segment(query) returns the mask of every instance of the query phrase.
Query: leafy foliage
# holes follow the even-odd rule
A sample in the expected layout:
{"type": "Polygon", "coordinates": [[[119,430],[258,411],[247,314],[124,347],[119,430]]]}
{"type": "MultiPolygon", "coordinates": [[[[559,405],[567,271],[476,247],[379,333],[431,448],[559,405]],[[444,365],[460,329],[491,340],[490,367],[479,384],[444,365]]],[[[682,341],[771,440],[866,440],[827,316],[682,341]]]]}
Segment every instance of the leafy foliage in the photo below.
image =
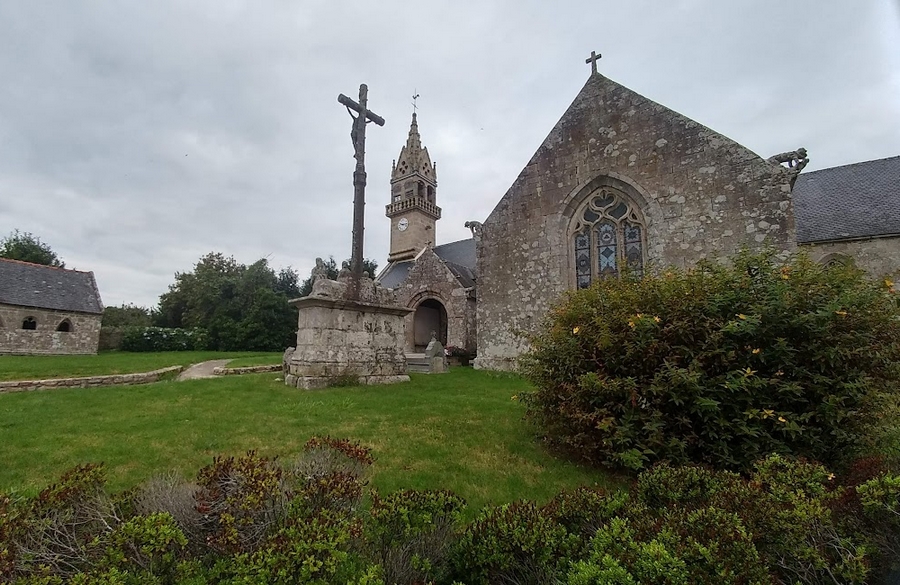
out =
{"type": "Polygon", "coordinates": [[[125,329],[122,338],[121,349],[125,351],[138,352],[193,351],[208,349],[209,341],[207,331],[201,328],[181,329],[173,329],[157,327],[130,327],[125,329]]]}
{"type": "Polygon", "coordinates": [[[208,332],[209,348],[221,351],[247,350],[256,351],[280,351],[294,342],[297,322],[297,311],[288,304],[288,300],[299,296],[296,273],[288,268],[275,273],[264,258],[247,267],[219,253],[209,253],[198,261],[193,272],[175,274],[175,282],[160,298],[158,313],[154,315],[155,325],[168,328],[202,328],[208,332]]]}
{"type": "MultiPolygon", "coordinates": [[[[333,256],[324,261],[327,277],[333,280],[337,278],[339,274],[339,270],[333,256]]],[[[367,273],[374,278],[377,274],[378,261],[363,258],[363,272],[367,273]]],[[[309,276],[300,284],[298,296],[303,297],[308,296],[312,291],[312,284],[313,286],[312,276],[309,276]]],[[[350,264],[349,259],[342,262],[342,268],[349,268],[350,264]]]]}
{"type": "Polygon", "coordinates": [[[867,430],[879,425],[878,397],[895,381],[900,363],[900,318],[892,281],[872,282],[852,266],[823,267],[800,255],[780,263],[773,254],[743,252],[727,266],[707,262],[687,272],[673,271],[637,280],[627,278],[601,280],[588,289],[573,292],[550,315],[543,331],[532,339],[532,352],[523,359],[523,370],[538,389],[525,398],[530,419],[538,424],[549,442],[594,462],[640,470],[658,460],[708,463],[718,467],[745,468],[770,452],[795,454],[834,464],[862,445],[867,430]]]}
{"type": "Polygon", "coordinates": [[[0,241],[0,258],[6,258],[26,262],[64,268],[65,264],[52,249],[49,245],[41,241],[40,238],[28,232],[22,232],[16,230],[0,241]]]}
{"type": "Polygon", "coordinates": [[[102,323],[102,327],[146,327],[151,325],[152,321],[152,315],[150,309],[130,304],[123,304],[119,307],[105,307],[103,312],[102,323]]]}
{"type": "Polygon", "coordinates": [[[450,492],[405,490],[385,495],[373,492],[368,510],[339,497],[322,499],[314,486],[333,477],[362,484],[360,471],[373,461],[367,448],[345,439],[314,438],[299,459],[285,466],[253,452],[239,458],[216,458],[190,485],[172,476],[157,478],[130,492],[112,497],[105,492],[103,467],[87,465],[66,473],[59,482],[29,500],[0,496],[0,580],[18,585],[182,584],[367,584],[498,583],[754,585],[839,583],[851,585],[879,582],[898,542],[899,477],[866,462],[842,480],[819,464],[773,456],[758,462],[748,476],[696,466],[676,467],[660,464],[642,473],[630,493],[587,488],[561,493],[543,507],[527,501],[487,508],[465,528],[460,522],[464,501],[450,492]]]}
{"type": "Polygon", "coordinates": [[[466,503],[458,496],[446,491],[426,491],[404,490],[381,497],[376,491],[372,495],[372,504],[365,528],[365,546],[369,553],[370,559],[381,567],[386,581],[393,584],[406,585],[446,580],[450,569],[450,554],[460,529],[461,513],[466,503]]]}

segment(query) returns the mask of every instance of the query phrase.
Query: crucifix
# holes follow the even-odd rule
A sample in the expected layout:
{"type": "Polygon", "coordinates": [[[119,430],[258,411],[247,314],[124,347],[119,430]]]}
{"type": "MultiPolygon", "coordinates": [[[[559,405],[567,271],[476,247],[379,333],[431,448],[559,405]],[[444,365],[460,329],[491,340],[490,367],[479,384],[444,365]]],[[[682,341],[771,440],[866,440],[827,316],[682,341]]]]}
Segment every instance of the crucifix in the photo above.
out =
{"type": "Polygon", "coordinates": [[[597,66],[597,62],[602,56],[594,51],[592,51],[590,57],[585,60],[585,64],[590,63],[592,67],[592,74],[598,74],[597,66]]]}
{"type": "Polygon", "coordinates": [[[416,92],[418,91],[414,90],[414,94],[412,97],[412,104],[414,109],[414,113],[416,113],[417,107],[417,99],[421,96],[416,92]]]}
{"type": "Polygon", "coordinates": [[[367,109],[367,88],[366,84],[361,84],[359,91],[359,102],[355,101],[343,94],[339,94],[338,102],[346,107],[353,121],[351,132],[351,139],[354,147],[356,162],[355,170],[353,175],[354,193],[354,211],[352,235],[352,248],[351,261],[352,285],[354,294],[358,292],[359,282],[362,276],[364,217],[366,175],[365,168],[365,131],[367,123],[373,122],[380,126],[384,126],[384,119],[367,109]]]}

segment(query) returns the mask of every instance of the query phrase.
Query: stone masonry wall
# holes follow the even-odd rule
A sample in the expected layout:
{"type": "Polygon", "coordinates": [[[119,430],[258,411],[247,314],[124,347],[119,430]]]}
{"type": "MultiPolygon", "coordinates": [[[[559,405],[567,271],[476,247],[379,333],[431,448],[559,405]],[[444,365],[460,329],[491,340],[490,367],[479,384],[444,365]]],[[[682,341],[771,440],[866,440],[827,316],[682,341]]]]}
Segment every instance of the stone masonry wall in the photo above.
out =
{"type": "Polygon", "coordinates": [[[0,382],[0,394],[4,393],[65,388],[89,388],[124,385],[147,384],[159,381],[163,376],[180,372],[184,369],[183,366],[172,366],[148,372],[140,373],[107,375],[84,377],[0,382]]]}
{"type": "MultiPolygon", "coordinates": [[[[475,303],[471,291],[461,286],[457,279],[430,247],[423,252],[403,283],[396,289],[397,299],[401,305],[414,310],[420,303],[428,299],[438,300],[445,308],[447,313],[447,346],[465,347],[471,351],[475,350],[475,303]]],[[[415,311],[406,317],[406,347],[409,352],[414,351],[414,327],[415,311]]]]}
{"type": "Polygon", "coordinates": [[[101,320],[101,315],[42,309],[0,304],[0,354],[96,354],[98,350],[101,320]],[[24,320],[29,317],[34,318],[38,327],[34,330],[26,330],[21,328],[24,320]],[[60,332],[55,330],[65,319],[69,320],[71,327],[69,332],[60,332]]]}
{"type": "Polygon", "coordinates": [[[745,245],[753,247],[768,245],[787,250],[794,248],[795,234],[790,196],[790,176],[785,168],[770,163],[735,142],[600,75],[593,75],[485,222],[478,247],[478,368],[510,369],[527,346],[523,333],[533,331],[565,290],[574,288],[574,262],[569,233],[572,214],[599,186],[611,186],[625,193],[642,212],[646,223],[646,260],[650,266],[690,266],[702,258],[731,255],[745,245]]]}
{"type": "Polygon", "coordinates": [[[886,276],[900,276],[900,237],[887,237],[871,239],[802,245],[813,260],[820,262],[826,262],[832,258],[849,259],[858,267],[862,269],[875,279],[886,276]]]}

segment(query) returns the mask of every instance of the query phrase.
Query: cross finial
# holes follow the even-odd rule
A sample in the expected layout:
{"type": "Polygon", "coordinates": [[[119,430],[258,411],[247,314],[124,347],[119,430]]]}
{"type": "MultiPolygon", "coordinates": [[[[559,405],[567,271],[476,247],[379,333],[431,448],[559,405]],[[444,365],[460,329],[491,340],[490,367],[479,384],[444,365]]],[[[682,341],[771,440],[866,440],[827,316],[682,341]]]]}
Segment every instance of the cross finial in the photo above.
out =
{"type": "Polygon", "coordinates": [[[592,68],[592,74],[598,73],[597,66],[597,61],[602,57],[593,50],[590,57],[585,60],[585,64],[590,63],[592,68]]]}
{"type": "Polygon", "coordinates": [[[417,105],[416,100],[420,97],[416,90],[414,90],[414,94],[412,97],[413,101],[412,104],[414,108],[414,113],[416,113],[417,109],[417,105]]]}

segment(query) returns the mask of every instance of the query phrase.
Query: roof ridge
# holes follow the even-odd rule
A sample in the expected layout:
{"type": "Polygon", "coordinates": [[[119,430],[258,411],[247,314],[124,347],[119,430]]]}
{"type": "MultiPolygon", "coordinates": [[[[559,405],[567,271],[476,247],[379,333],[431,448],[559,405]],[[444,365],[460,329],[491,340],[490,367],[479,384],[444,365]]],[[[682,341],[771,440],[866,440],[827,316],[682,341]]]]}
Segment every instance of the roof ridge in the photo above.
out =
{"type": "Polygon", "coordinates": [[[900,155],[893,156],[877,159],[861,161],[839,165],[802,173],[799,177],[807,176],[825,171],[829,171],[851,167],[894,160],[895,159],[900,159],[900,155]]]}
{"type": "Polygon", "coordinates": [[[468,241],[470,240],[474,240],[474,238],[470,237],[471,238],[466,238],[458,240],[451,242],[449,242],[435,246],[433,248],[437,248],[450,245],[468,241]]]}
{"type": "Polygon", "coordinates": [[[21,260],[5,258],[0,258],[0,261],[44,268],[64,271],[69,272],[85,274],[92,274],[92,271],[85,271],[56,266],[47,265],[38,263],[22,261],[21,260]]]}

